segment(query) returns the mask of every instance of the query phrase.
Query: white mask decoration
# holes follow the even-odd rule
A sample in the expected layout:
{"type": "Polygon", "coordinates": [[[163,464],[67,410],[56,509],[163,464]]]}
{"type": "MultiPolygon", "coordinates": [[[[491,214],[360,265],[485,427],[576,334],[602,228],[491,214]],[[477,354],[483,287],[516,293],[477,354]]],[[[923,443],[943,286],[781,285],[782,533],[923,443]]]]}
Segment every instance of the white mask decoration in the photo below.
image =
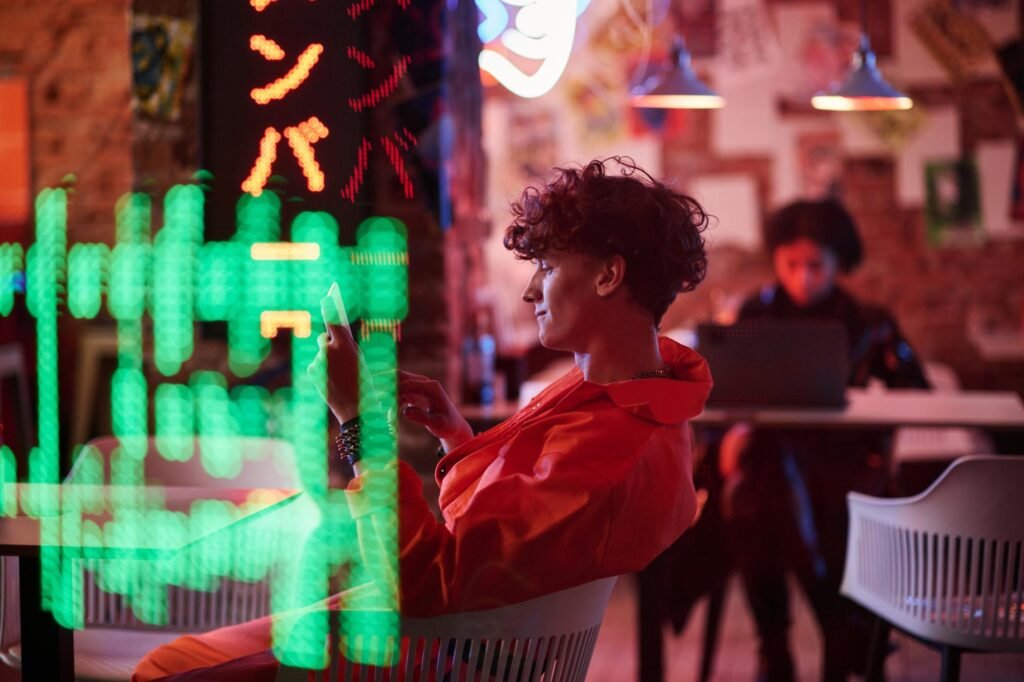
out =
{"type": "Polygon", "coordinates": [[[485,17],[478,30],[484,43],[498,35],[504,47],[513,54],[528,60],[540,62],[540,66],[530,75],[500,52],[484,47],[479,56],[479,67],[487,72],[510,91],[522,97],[535,98],[547,93],[559,79],[567,65],[575,37],[577,18],[586,8],[591,0],[477,0],[477,5],[485,17]],[[514,28],[507,28],[509,14],[505,5],[517,7],[514,28]]]}

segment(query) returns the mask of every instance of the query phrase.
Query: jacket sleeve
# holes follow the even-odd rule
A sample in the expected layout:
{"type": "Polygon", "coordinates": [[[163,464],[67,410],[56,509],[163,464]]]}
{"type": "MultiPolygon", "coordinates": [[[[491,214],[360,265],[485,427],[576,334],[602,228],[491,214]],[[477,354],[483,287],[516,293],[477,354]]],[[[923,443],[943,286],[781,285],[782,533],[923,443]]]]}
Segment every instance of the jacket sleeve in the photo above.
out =
{"type": "Polygon", "coordinates": [[[610,521],[609,492],[607,484],[590,469],[553,451],[539,458],[533,470],[497,477],[492,483],[482,483],[450,527],[437,521],[423,498],[420,481],[411,468],[403,464],[399,476],[399,564],[402,607],[405,614],[423,616],[446,612],[486,609],[515,602],[584,582],[594,573],[596,558],[602,555],[610,521]]]}
{"type": "Polygon", "coordinates": [[[855,371],[855,383],[865,384],[868,375],[882,380],[889,388],[930,388],[930,383],[926,379],[920,359],[902,332],[894,318],[887,312],[875,309],[869,313],[871,320],[865,333],[870,335],[867,351],[855,371]]]}
{"type": "Polygon", "coordinates": [[[399,469],[399,562],[402,611],[412,616],[485,609],[510,604],[600,578],[642,568],[660,551],[686,527],[694,510],[681,508],[692,502],[692,484],[686,474],[691,497],[681,496],[670,480],[661,481],[667,490],[661,497],[640,489],[667,478],[667,472],[645,456],[646,437],[630,451],[601,448],[597,439],[581,442],[556,436],[547,440],[540,456],[530,458],[529,466],[518,466],[500,455],[479,480],[476,489],[448,525],[438,522],[424,500],[420,478],[404,463],[399,469]],[[687,517],[667,543],[660,535],[644,544],[644,537],[624,532],[623,524],[680,526],[671,516],[687,517]],[[665,512],[650,500],[662,498],[662,507],[672,507],[672,516],[665,512]],[[625,551],[625,537],[635,551],[625,551]]]}

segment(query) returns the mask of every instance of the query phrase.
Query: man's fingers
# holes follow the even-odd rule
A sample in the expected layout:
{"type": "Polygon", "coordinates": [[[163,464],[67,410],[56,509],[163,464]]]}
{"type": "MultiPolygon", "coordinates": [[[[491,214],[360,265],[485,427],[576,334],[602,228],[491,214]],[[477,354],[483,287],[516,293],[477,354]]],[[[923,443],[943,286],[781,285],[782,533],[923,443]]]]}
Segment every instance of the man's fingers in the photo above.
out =
{"type": "Polygon", "coordinates": [[[409,421],[422,425],[430,429],[434,429],[440,426],[443,420],[441,415],[435,414],[414,406],[409,406],[402,409],[401,413],[403,417],[409,421]]]}
{"type": "Polygon", "coordinates": [[[341,338],[345,335],[351,337],[351,333],[329,297],[325,297],[320,300],[321,313],[329,338],[332,342],[341,338]]]}

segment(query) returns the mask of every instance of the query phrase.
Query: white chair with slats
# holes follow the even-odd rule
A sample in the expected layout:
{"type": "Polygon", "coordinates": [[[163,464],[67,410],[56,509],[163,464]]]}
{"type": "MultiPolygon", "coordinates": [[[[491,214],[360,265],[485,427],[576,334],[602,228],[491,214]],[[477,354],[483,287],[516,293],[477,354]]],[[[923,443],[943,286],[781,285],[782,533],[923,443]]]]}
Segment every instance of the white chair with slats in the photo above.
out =
{"type": "Polygon", "coordinates": [[[879,676],[890,625],[942,651],[942,680],[958,680],[961,652],[1024,652],[1024,457],[973,456],[958,458],[930,488],[915,497],[895,499],[876,498],[849,492],[850,526],[842,593],[882,618],[868,666],[871,676],[879,676]]]}
{"type": "MultiPolygon", "coordinates": [[[[354,665],[351,661],[363,659],[357,647],[364,646],[371,651],[387,650],[375,639],[341,643],[340,650],[350,652],[348,657],[334,655],[329,669],[312,674],[307,670],[282,666],[277,682],[303,682],[314,678],[319,682],[348,682],[353,679],[368,682],[441,682],[468,682],[472,680],[515,680],[522,682],[584,682],[603,616],[616,580],[614,576],[516,604],[490,610],[446,615],[425,619],[401,618],[398,654],[391,661],[379,659],[376,667],[354,665]]],[[[331,648],[337,655],[338,645],[331,648]]]]}
{"type": "MultiPolygon", "coordinates": [[[[95,562],[85,563],[83,577],[84,629],[76,631],[74,637],[75,674],[77,679],[113,681],[129,679],[137,663],[149,651],[184,634],[202,632],[263,617],[270,613],[269,580],[249,581],[221,579],[215,591],[204,592],[171,585],[167,587],[167,623],[157,626],[139,620],[121,595],[102,590],[96,579],[95,562]]],[[[288,442],[274,439],[237,437],[236,444],[246,456],[236,476],[229,479],[211,477],[205,470],[200,457],[198,440],[194,443],[195,453],[186,461],[170,461],[159,454],[155,439],[149,438],[145,466],[146,482],[170,487],[291,488],[296,487],[293,450],[288,442]]],[[[5,557],[0,577],[3,582],[0,604],[0,662],[20,668],[17,592],[17,559],[5,557]]],[[[120,443],[115,437],[104,437],[88,443],[104,462],[104,482],[109,482],[109,459],[120,443]]],[[[75,482],[84,459],[80,455],[66,481],[75,482]]]]}

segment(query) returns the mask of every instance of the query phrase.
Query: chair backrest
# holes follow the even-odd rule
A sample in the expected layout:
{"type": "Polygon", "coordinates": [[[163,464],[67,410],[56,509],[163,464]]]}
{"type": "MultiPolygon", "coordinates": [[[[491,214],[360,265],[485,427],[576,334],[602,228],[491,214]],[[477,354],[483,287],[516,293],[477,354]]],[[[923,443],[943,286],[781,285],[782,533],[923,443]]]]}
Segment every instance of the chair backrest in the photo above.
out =
{"type": "MultiPolygon", "coordinates": [[[[190,456],[184,460],[171,460],[160,453],[158,438],[148,437],[144,473],[147,484],[161,484],[168,486],[227,488],[298,488],[294,449],[290,442],[281,439],[237,436],[194,438],[190,456]],[[233,455],[236,460],[215,475],[210,472],[211,465],[203,449],[204,443],[233,455]]],[[[121,444],[117,437],[105,436],[90,441],[87,445],[100,454],[104,462],[105,482],[109,482],[111,453],[121,444]]],[[[68,482],[73,482],[83,460],[80,454],[67,478],[68,482]]]]}
{"type": "MultiPolygon", "coordinates": [[[[617,577],[600,580],[516,604],[490,610],[446,615],[425,619],[401,618],[399,654],[391,660],[377,659],[375,667],[356,665],[353,661],[366,660],[359,652],[388,650],[387,644],[370,637],[341,641],[335,650],[349,655],[333,656],[330,669],[315,674],[315,679],[339,682],[354,680],[401,682],[444,680],[460,682],[478,679],[526,682],[582,682],[585,678],[605,610],[617,577]]],[[[282,666],[277,682],[309,679],[309,671],[282,666]]]]}
{"type": "Polygon", "coordinates": [[[1024,457],[973,456],[957,459],[931,487],[915,497],[886,500],[849,492],[850,528],[841,592],[905,631],[936,643],[987,651],[1024,651],[1024,461],[1024,457]]]}
{"type": "MultiPolygon", "coordinates": [[[[270,613],[270,592],[268,580],[255,581],[221,580],[214,592],[200,591],[172,585],[167,587],[168,622],[158,626],[147,624],[137,618],[122,596],[101,589],[96,578],[99,560],[86,560],[83,565],[84,622],[86,627],[122,628],[201,632],[262,617],[270,613]]],[[[293,449],[287,441],[267,438],[231,437],[231,446],[243,455],[236,475],[230,478],[219,478],[209,474],[202,461],[201,440],[196,439],[191,457],[185,461],[168,460],[160,454],[154,438],[149,438],[145,467],[147,482],[159,482],[166,486],[183,486],[247,488],[294,488],[297,480],[293,449]]],[[[21,640],[18,621],[17,558],[5,557],[0,575],[0,659],[11,645],[21,640]]],[[[109,459],[119,444],[117,437],[110,436],[91,440],[88,445],[100,454],[104,463],[104,482],[109,482],[110,470],[109,459]]],[[[79,456],[66,480],[73,483],[83,460],[79,456]]]]}
{"type": "MultiPolygon", "coordinates": [[[[155,438],[148,438],[148,451],[144,461],[146,482],[170,487],[249,488],[292,488],[297,486],[293,448],[289,442],[279,439],[234,436],[210,441],[194,439],[192,456],[184,461],[169,460],[160,453],[155,438]],[[216,446],[230,447],[235,454],[241,457],[231,477],[217,477],[210,474],[203,461],[202,444],[211,442],[216,446]]],[[[85,627],[126,628],[200,632],[255,619],[270,614],[269,580],[249,581],[222,579],[215,591],[201,591],[173,585],[167,586],[168,621],[160,626],[149,625],[138,619],[120,595],[104,591],[97,582],[97,560],[85,561],[84,589],[85,627]]],[[[104,462],[105,478],[110,479],[110,454],[120,445],[117,437],[107,436],[90,441],[89,445],[99,452],[104,462]]],[[[81,457],[68,475],[68,481],[74,481],[81,457]]]]}

